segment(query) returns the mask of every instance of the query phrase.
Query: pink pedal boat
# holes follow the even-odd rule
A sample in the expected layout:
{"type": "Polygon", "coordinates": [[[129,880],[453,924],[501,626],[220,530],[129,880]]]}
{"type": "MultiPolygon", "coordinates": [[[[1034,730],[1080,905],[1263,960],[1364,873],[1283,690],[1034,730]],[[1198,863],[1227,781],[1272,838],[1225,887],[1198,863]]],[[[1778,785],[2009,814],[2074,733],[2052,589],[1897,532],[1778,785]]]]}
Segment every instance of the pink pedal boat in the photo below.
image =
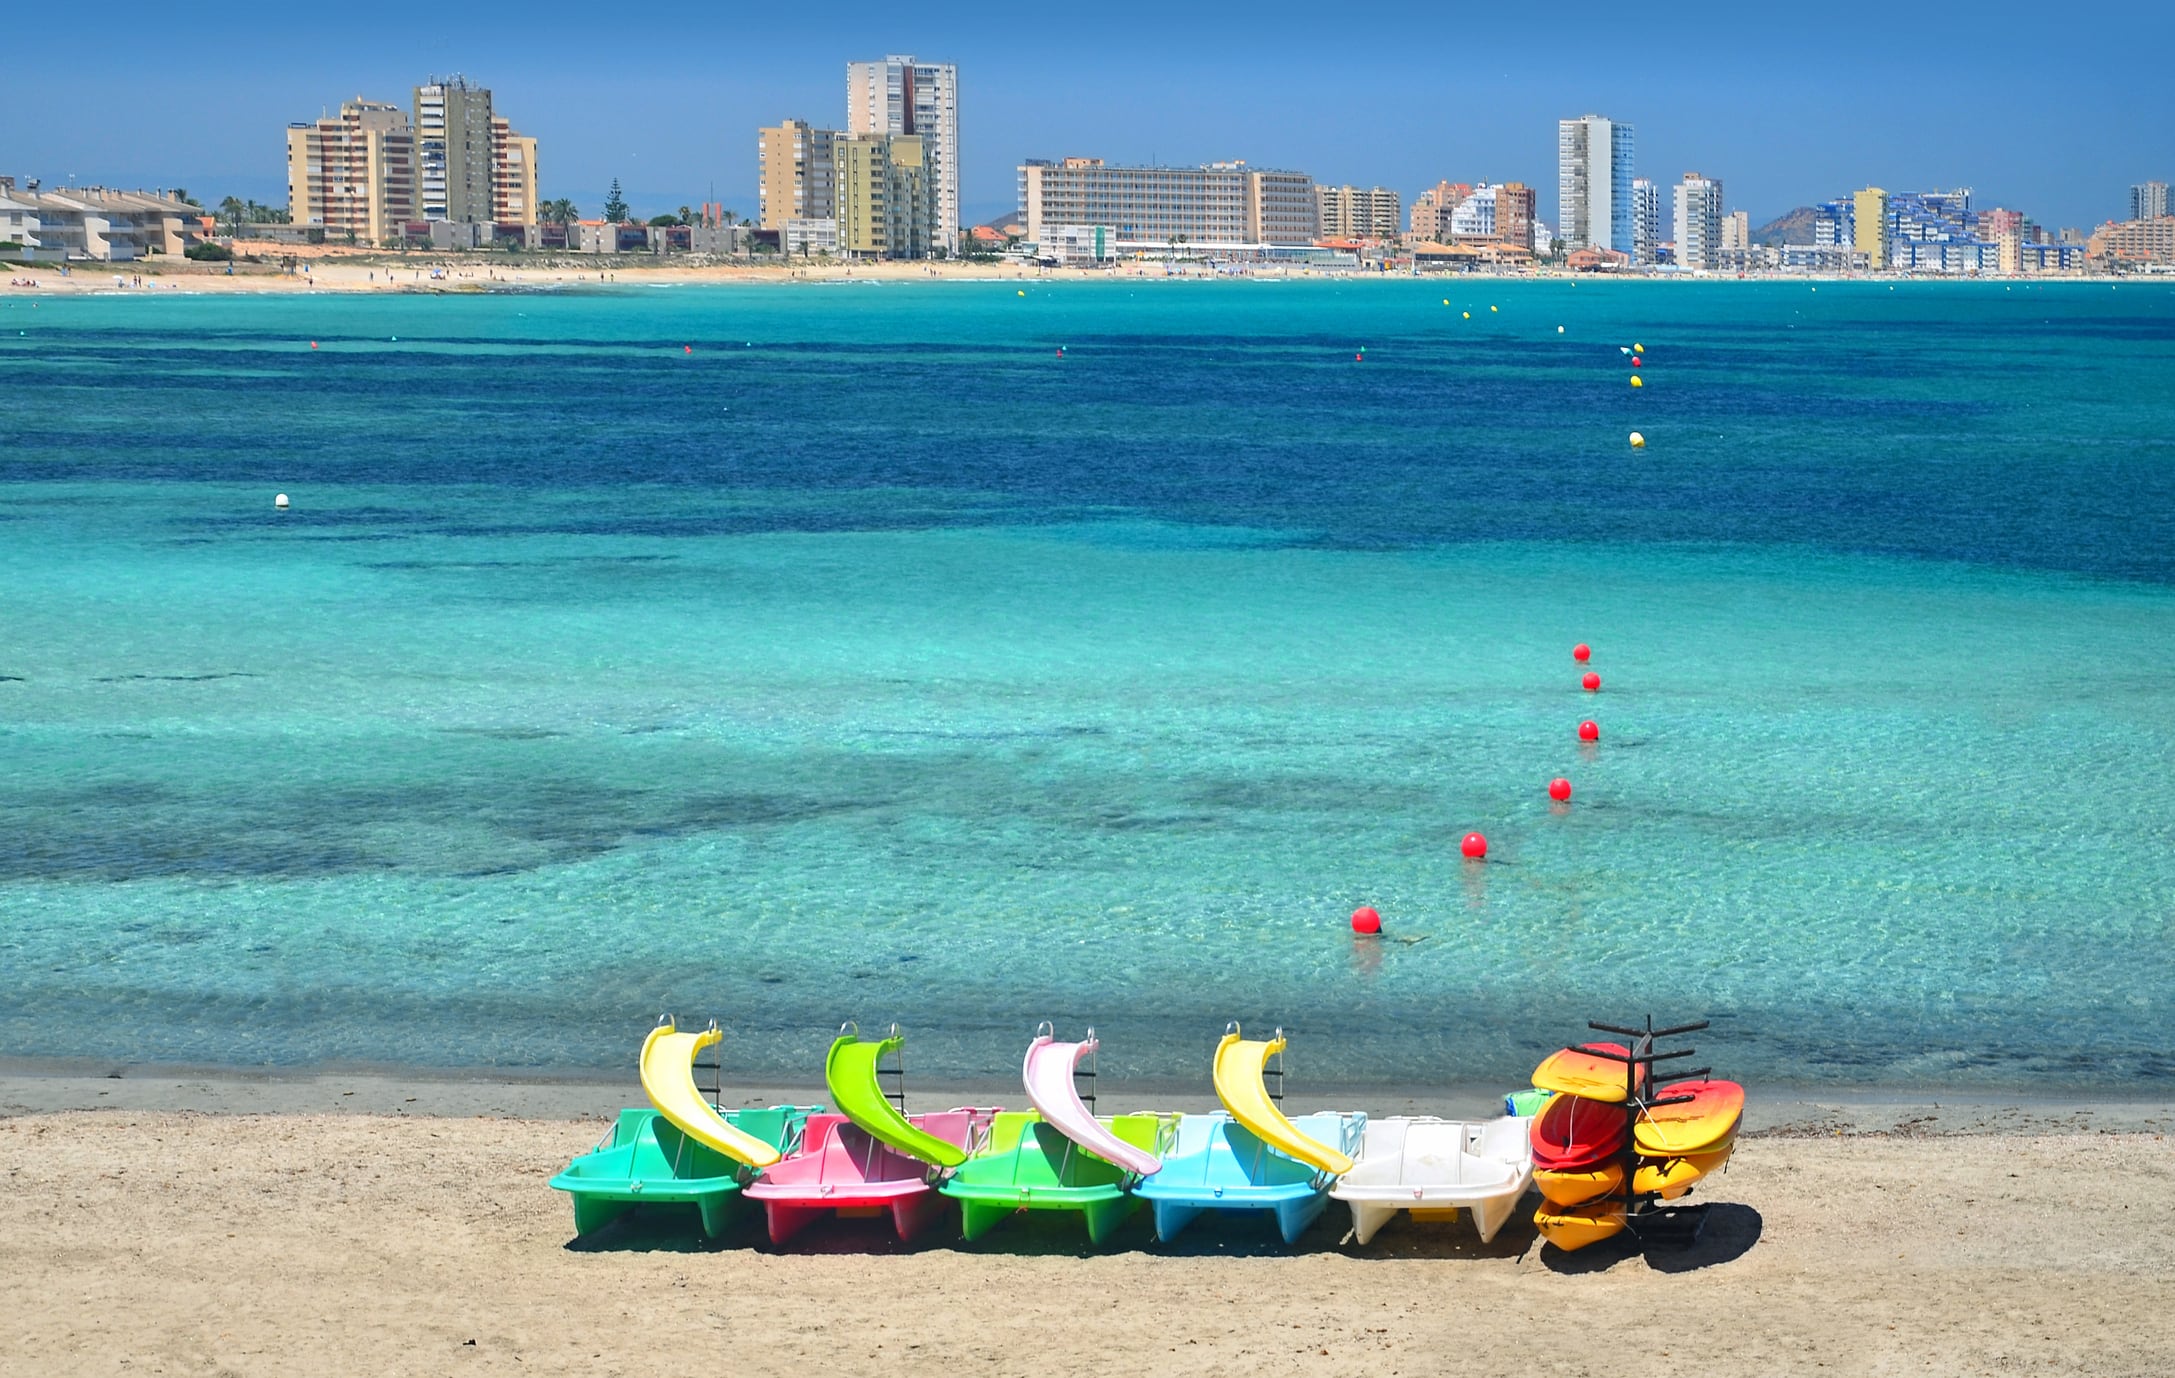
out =
{"type": "Polygon", "coordinates": [[[827,1056],[826,1079],[839,1112],[813,1115],[806,1120],[800,1151],[773,1165],[743,1191],[746,1198],[763,1204],[770,1242],[780,1246],[824,1213],[851,1216],[890,1214],[898,1237],[905,1242],[946,1211],[947,1201],[936,1189],[941,1178],[966,1160],[985,1138],[997,1109],[968,1107],[907,1117],[880,1086],[878,1062],[904,1045],[895,1025],[884,1039],[863,1040],[856,1031],[841,1033],[827,1056]]]}

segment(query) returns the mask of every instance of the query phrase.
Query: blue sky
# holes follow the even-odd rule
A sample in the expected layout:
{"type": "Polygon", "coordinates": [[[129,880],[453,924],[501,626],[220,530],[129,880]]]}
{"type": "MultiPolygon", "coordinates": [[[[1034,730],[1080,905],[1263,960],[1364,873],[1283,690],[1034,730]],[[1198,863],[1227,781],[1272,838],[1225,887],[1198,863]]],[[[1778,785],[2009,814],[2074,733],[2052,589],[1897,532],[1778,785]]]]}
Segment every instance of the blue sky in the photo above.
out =
{"type": "Polygon", "coordinates": [[[2052,227],[2124,216],[2129,184],[2175,178],[2175,135],[2161,70],[2175,45],[2175,7],[2130,7],[2122,31],[2073,22],[2077,12],[1985,0],[1969,7],[1719,8],[1672,6],[1244,7],[1162,17],[1153,8],[1014,5],[881,6],[850,0],[804,11],[772,5],[599,7],[559,1],[369,12],[342,5],[195,12],[118,0],[97,35],[69,37],[69,61],[46,62],[28,30],[10,60],[11,109],[41,113],[0,137],[0,173],[123,185],[185,185],[198,196],[284,201],[283,126],[357,94],[406,103],[417,81],[456,70],[493,89],[497,109],[542,142],[543,191],[595,213],[615,175],[644,214],[716,196],[743,213],[754,210],[755,128],[787,116],[842,123],[844,62],[899,51],[961,66],[963,202],[972,220],[1009,208],[1019,159],[1076,154],[1180,164],[1229,157],[1412,194],[1438,180],[1523,180],[1540,187],[1543,218],[1554,219],[1555,120],[1592,110],[1636,125],[1640,174],[1671,182],[1690,168],[1724,180],[1727,204],[1761,219],[1872,182],[1892,188],[1972,185],[1980,206],[2013,205],[2052,227]]]}

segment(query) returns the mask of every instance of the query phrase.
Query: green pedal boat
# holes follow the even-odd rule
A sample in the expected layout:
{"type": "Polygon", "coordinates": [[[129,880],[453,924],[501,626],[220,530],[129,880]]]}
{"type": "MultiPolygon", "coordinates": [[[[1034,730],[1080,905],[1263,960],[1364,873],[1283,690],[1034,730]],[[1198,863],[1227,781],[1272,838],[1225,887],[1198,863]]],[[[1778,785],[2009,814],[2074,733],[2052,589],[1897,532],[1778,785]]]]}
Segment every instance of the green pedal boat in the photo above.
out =
{"type": "Polygon", "coordinates": [[[1058,1043],[1044,1025],[1028,1050],[1023,1074],[1034,1111],[1000,1113],[994,1117],[988,1141],[947,1179],[940,1190],[961,1203],[964,1238],[972,1241],[1012,1214],[1034,1210],[1078,1212],[1083,1218],[1091,1243],[1098,1245],[1141,1204],[1129,1190],[1142,1174],[1160,1167],[1159,1153],[1172,1141],[1178,1115],[1139,1112],[1098,1119],[1080,1098],[1073,1080],[1078,1063],[1093,1056],[1097,1045],[1092,1029],[1081,1043],[1058,1043]]]}

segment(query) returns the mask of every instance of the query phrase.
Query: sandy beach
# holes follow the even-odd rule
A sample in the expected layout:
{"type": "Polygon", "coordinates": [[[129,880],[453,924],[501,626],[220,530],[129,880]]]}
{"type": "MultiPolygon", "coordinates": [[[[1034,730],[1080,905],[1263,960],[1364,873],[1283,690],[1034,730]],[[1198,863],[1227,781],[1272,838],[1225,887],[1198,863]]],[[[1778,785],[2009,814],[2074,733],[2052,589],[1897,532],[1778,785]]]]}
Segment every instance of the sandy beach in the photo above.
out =
{"type": "Polygon", "coordinates": [[[1202,1233],[1159,1247],[1137,1217],[1110,1253],[1088,1255],[1070,1230],[1012,1223],[973,1247],[944,1230],[905,1250],[867,1221],[821,1227],[790,1252],[771,1251],[746,1230],[706,1244],[690,1220],[667,1215],[574,1243],[567,1204],[546,1181],[604,1131],[602,1113],[632,1089],[604,1083],[491,1084],[359,1076],[239,1078],[132,1071],[127,1076],[0,1077],[0,1159],[15,1210],[0,1256],[18,1303],[0,1311],[0,1348],[16,1371],[44,1373],[642,1373],[720,1367],[755,1374],[823,1372],[1133,1374],[1170,1366],[1205,1374],[1759,1373],[2164,1375],[2175,1352],[2175,1168],[2164,1106],[1935,1107],[1874,1099],[1772,1103],[1712,1192],[1709,1229],[1690,1250],[1554,1252],[1521,1221],[1485,1247],[1463,1225],[1395,1225],[1365,1250],[1341,1241],[1348,1222],[1335,1207],[1292,1254],[1256,1235],[1202,1233]]]}
{"type": "MultiPolygon", "coordinates": [[[[415,253],[401,255],[336,247],[242,242],[234,266],[160,257],[119,264],[77,263],[65,274],[54,264],[8,269],[0,294],[37,295],[130,292],[311,292],[431,294],[570,290],[579,288],[828,282],[1104,280],[1196,280],[1221,276],[1200,265],[1175,274],[1159,263],[1127,264],[1107,269],[1047,268],[1008,262],[832,261],[792,264],[775,261],[707,262],[645,256],[630,259],[585,261],[580,255],[540,254],[531,255],[415,253]],[[292,259],[293,271],[280,266],[292,259]]],[[[1277,268],[1245,276],[1272,279],[1326,276],[1313,270],[1277,268]]]]}

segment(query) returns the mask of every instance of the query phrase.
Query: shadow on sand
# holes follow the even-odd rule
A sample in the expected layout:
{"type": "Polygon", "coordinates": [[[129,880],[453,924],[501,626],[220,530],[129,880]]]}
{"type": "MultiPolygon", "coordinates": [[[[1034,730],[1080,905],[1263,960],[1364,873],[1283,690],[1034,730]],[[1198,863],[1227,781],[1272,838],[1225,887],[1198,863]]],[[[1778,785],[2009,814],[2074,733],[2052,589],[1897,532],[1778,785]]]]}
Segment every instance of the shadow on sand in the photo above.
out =
{"type": "Polygon", "coordinates": [[[1760,1238],[1764,1222],[1758,1211],[1744,1204],[1720,1202],[1707,1205],[1704,1225],[1695,1241],[1685,1245],[1661,1240],[1646,1243],[1628,1232],[1571,1254],[1544,1243],[1539,1254],[1541,1263],[1553,1272],[1570,1275],[1604,1272],[1627,1258],[1643,1257],[1650,1270],[1666,1273],[1690,1272],[1731,1262],[1747,1253],[1760,1238]]]}

